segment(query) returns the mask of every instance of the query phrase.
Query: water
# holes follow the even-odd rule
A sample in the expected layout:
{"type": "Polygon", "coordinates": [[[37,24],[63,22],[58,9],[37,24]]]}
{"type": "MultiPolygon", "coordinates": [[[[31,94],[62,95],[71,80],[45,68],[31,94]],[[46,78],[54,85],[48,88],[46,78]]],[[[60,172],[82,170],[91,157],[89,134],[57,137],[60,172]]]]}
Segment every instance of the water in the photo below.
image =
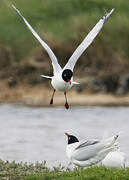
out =
{"type": "Polygon", "coordinates": [[[0,107],[0,158],[4,160],[8,160],[10,161],[14,160],[18,162],[22,161],[25,162],[33,162],[42,161],[46,160],[48,166],[56,166],[60,164],[65,165],[69,162],[68,161],[65,152],[67,137],[63,134],[66,132],[76,135],[81,141],[85,141],[88,139],[94,138],[101,139],[103,136],[104,132],[108,132],[109,136],[120,131],[124,131],[121,135],[120,142],[121,150],[126,153],[127,157],[127,164],[129,164],[129,113],[129,107],[71,107],[68,111],[63,107],[49,108],[27,107],[19,105],[13,105],[1,104],[0,107]]]}

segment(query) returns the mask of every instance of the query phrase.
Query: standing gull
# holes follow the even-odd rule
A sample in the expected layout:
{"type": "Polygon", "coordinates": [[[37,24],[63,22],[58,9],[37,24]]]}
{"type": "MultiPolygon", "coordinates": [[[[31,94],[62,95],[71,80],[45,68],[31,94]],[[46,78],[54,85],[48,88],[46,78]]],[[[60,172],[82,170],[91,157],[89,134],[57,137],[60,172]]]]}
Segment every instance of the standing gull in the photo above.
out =
{"type": "Polygon", "coordinates": [[[61,68],[61,67],[58,63],[58,61],[55,55],[51,49],[40,37],[37,33],[28,22],[17,8],[13,5],[12,6],[14,9],[19,15],[22,18],[24,22],[35,37],[41,44],[47,52],[52,62],[53,70],[53,75],[52,77],[44,75],[41,75],[42,77],[51,79],[51,83],[54,89],[50,102],[50,104],[53,104],[53,98],[56,90],[64,92],[66,102],[65,105],[66,109],[70,108],[69,107],[69,106],[66,95],[66,91],[67,91],[75,84],[80,84],[74,81],[73,80],[73,73],[74,67],[77,61],[82,54],[88,47],[93,41],[100,31],[113,12],[114,10],[113,8],[109,13],[102,17],[99,21],[89,33],[82,42],[77,48],[72,55],[64,67],[65,68],[61,68]]]}

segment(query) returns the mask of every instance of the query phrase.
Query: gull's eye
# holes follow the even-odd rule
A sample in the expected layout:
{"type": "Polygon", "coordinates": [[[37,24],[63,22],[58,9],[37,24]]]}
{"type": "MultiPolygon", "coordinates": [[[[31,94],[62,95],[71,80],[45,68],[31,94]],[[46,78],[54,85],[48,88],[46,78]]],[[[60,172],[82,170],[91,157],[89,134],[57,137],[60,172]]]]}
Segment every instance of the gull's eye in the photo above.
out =
{"type": "Polygon", "coordinates": [[[64,74],[64,77],[66,77],[66,74],[64,74]]]}

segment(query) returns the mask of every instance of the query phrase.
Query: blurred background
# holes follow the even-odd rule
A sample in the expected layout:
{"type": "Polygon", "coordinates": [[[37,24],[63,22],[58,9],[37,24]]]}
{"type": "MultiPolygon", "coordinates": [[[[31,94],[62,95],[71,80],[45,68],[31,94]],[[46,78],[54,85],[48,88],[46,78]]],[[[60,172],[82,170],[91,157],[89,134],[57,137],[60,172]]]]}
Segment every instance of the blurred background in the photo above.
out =
{"type": "MultiPolygon", "coordinates": [[[[117,2],[110,0],[41,0],[37,3],[35,0],[21,1],[14,0],[13,3],[22,13],[39,34],[48,44],[52,49],[57,57],[62,68],[77,47],[82,41],[88,33],[95,25],[99,20],[99,19],[113,8],[115,8],[115,11],[112,16],[89,48],[84,53],[80,58],[74,70],[74,78],[81,84],[74,87],[70,93],[71,103],[76,105],[82,102],[84,104],[109,104],[121,104],[128,105],[129,102],[118,96],[128,95],[129,89],[129,35],[128,4],[128,0],[118,0],[117,2]],[[94,98],[94,103],[90,102],[92,98],[92,94],[110,95],[107,99],[105,96],[94,98]],[[114,100],[111,95],[117,95],[117,100],[114,100]],[[102,97],[104,102],[100,102],[102,97]],[[75,95],[78,99],[74,100],[75,95]],[[85,98],[87,94],[87,101],[85,98]]],[[[31,104],[48,105],[46,96],[49,95],[50,88],[52,89],[49,80],[40,77],[40,74],[52,75],[52,70],[51,61],[45,51],[27,28],[20,18],[12,8],[11,5],[12,1],[8,1],[2,0],[0,8],[0,85],[2,89],[4,89],[0,96],[1,101],[9,101],[16,102],[18,101],[31,104]]],[[[57,95],[57,105],[62,103],[64,99],[58,92],[57,95]]]]}
{"type": "Polygon", "coordinates": [[[52,0],[21,0],[1,0],[0,7],[0,103],[0,120],[1,124],[0,143],[0,157],[5,160],[11,160],[35,162],[38,160],[48,160],[50,166],[61,163],[66,164],[65,148],[67,140],[63,133],[68,132],[74,134],[82,140],[92,139],[90,138],[102,139],[104,131],[108,131],[109,135],[111,135],[122,130],[124,133],[121,140],[122,151],[126,152],[129,164],[129,159],[128,155],[129,149],[128,143],[129,135],[128,135],[129,89],[129,4],[128,0],[52,0]],[[57,92],[54,100],[54,107],[43,107],[49,105],[50,97],[52,93],[52,88],[49,80],[40,77],[40,74],[52,75],[52,70],[51,61],[45,51],[27,28],[21,19],[11,7],[12,3],[19,9],[27,20],[43,39],[51,48],[57,57],[62,68],[77,47],[102,16],[109,12],[113,7],[115,10],[111,17],[92,44],[83,54],[77,62],[74,72],[74,80],[81,83],[73,87],[68,93],[68,99],[71,107],[68,111],[63,107],[55,107],[56,105],[60,106],[64,105],[64,97],[62,93],[57,92]],[[24,106],[24,104],[34,106],[30,107],[24,106]],[[88,107],[93,105],[98,107],[88,107]]]}

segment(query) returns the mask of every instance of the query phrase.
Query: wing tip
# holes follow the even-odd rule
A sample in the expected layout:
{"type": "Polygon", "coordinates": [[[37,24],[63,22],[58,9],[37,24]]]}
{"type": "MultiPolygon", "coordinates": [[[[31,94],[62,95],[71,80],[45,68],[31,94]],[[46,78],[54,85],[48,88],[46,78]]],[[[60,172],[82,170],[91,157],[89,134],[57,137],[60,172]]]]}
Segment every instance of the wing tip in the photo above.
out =
{"type": "Polygon", "coordinates": [[[17,9],[14,4],[12,4],[12,8],[15,10],[17,10],[17,9]]]}
{"type": "Polygon", "coordinates": [[[19,17],[20,15],[23,20],[24,20],[24,18],[20,11],[18,11],[20,10],[16,8],[14,4],[12,4],[12,8],[17,12],[18,15],[19,13],[19,17]]]}
{"type": "Polygon", "coordinates": [[[12,4],[12,8],[21,16],[22,16],[20,12],[15,6],[16,5],[12,4]]]}
{"type": "Polygon", "coordinates": [[[41,77],[49,79],[53,79],[52,78],[51,76],[41,75],[40,74],[41,77]]]}
{"type": "Polygon", "coordinates": [[[72,83],[76,85],[79,85],[81,83],[73,81],[72,83]]]}
{"type": "Polygon", "coordinates": [[[104,23],[107,21],[114,11],[116,9],[114,8],[112,9],[111,10],[111,11],[104,16],[103,15],[102,20],[104,20],[104,23]]]}

